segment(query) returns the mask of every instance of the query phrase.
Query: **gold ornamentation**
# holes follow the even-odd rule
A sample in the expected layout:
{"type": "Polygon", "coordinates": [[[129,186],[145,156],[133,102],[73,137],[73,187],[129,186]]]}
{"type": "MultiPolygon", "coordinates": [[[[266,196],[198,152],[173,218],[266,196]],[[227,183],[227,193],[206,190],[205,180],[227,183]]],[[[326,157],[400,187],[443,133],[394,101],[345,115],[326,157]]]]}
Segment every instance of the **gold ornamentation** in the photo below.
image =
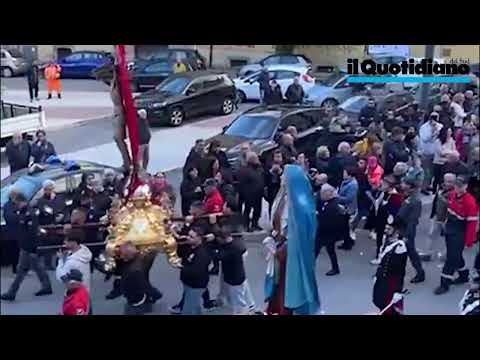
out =
{"type": "Polygon", "coordinates": [[[176,242],[169,229],[167,224],[172,215],[170,209],[160,206],[152,204],[149,186],[145,185],[137,189],[131,198],[122,206],[115,206],[110,209],[108,216],[110,220],[109,234],[106,243],[106,251],[107,257],[105,265],[107,270],[111,270],[120,245],[130,242],[134,244],[139,250],[143,254],[153,251],[163,251],[166,255],[169,262],[173,267],[181,267],[181,259],[177,256],[176,249],[176,242]]]}

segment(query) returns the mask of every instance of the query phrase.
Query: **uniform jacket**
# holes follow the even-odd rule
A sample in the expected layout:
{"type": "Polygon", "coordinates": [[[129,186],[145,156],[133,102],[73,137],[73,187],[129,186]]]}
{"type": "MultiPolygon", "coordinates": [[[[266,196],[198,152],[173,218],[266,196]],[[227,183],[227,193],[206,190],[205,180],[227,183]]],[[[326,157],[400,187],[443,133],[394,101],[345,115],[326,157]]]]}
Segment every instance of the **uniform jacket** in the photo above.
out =
{"type": "Polygon", "coordinates": [[[471,194],[467,193],[464,194],[459,197],[455,191],[453,191],[449,194],[448,201],[448,218],[446,228],[447,234],[449,231],[458,233],[458,230],[463,230],[465,246],[470,247],[473,245],[476,239],[476,227],[477,227],[479,211],[478,206],[474,198],[471,194]]]}
{"type": "Polygon", "coordinates": [[[84,286],[81,286],[72,290],[68,290],[65,295],[62,310],[62,315],[70,316],[81,315],[88,315],[90,307],[90,299],[88,291],[84,286]]]}
{"type": "Polygon", "coordinates": [[[421,201],[418,196],[418,194],[414,193],[404,199],[398,212],[397,217],[402,220],[404,226],[401,231],[402,235],[407,237],[412,234],[413,234],[419,222],[421,216],[422,210],[422,205],[421,201]]]}
{"type": "Polygon", "coordinates": [[[17,241],[20,249],[30,253],[36,253],[38,242],[38,235],[39,227],[38,220],[39,210],[31,207],[27,207],[23,209],[17,209],[13,211],[8,220],[11,225],[11,229],[13,229],[12,238],[17,241]]]}
{"type": "Polygon", "coordinates": [[[322,245],[340,240],[341,236],[341,232],[338,230],[342,228],[343,220],[343,215],[340,209],[339,204],[339,200],[336,198],[334,198],[325,202],[321,201],[317,203],[317,217],[318,221],[317,238],[317,242],[322,245]]]}

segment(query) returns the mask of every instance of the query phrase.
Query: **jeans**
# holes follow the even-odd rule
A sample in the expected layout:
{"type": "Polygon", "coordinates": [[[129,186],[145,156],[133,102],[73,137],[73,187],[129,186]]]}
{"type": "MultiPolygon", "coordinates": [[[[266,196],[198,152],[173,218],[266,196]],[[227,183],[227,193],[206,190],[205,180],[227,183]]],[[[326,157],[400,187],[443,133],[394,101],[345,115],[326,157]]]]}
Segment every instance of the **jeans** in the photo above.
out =
{"type": "Polygon", "coordinates": [[[183,283],[184,293],[184,302],[182,310],[182,315],[202,315],[202,295],[206,288],[192,288],[184,284],[183,283]]]}
{"type": "Polygon", "coordinates": [[[416,230],[416,226],[409,229],[407,230],[406,239],[406,245],[408,258],[409,258],[413,266],[417,273],[417,275],[424,276],[425,273],[422,264],[421,260],[416,248],[415,244],[416,230]]]}
{"type": "Polygon", "coordinates": [[[246,315],[249,311],[249,302],[248,295],[252,293],[249,292],[249,286],[247,281],[245,280],[242,284],[238,285],[231,285],[225,282],[227,302],[232,306],[233,315],[246,315]]]}
{"type": "Polygon", "coordinates": [[[45,270],[42,263],[39,258],[37,254],[28,252],[20,249],[19,262],[17,269],[17,273],[15,278],[8,291],[8,295],[9,294],[16,296],[20,286],[24,279],[30,269],[33,269],[37,276],[41,284],[43,290],[51,290],[51,284],[48,275],[45,270]]]}

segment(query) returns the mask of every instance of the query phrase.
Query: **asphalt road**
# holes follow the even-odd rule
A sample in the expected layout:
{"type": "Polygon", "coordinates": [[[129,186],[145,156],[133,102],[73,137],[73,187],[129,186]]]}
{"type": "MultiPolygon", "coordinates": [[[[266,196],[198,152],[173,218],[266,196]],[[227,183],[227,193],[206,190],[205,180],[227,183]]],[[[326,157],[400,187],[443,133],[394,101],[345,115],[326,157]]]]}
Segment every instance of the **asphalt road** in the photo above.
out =
{"type": "MultiPolygon", "coordinates": [[[[108,87],[103,83],[99,81],[92,79],[62,79],[62,88],[66,91],[92,91],[96,92],[103,91],[108,92],[108,87]]],[[[4,86],[8,89],[15,90],[25,89],[26,92],[28,89],[26,77],[13,77],[11,78],[1,78],[2,86],[4,86]]],[[[41,89],[39,90],[46,89],[46,84],[45,80],[41,79],[39,87],[41,89]]]]}
{"type": "MultiPolygon", "coordinates": [[[[328,315],[360,315],[376,310],[371,302],[371,296],[375,267],[368,263],[374,257],[375,243],[369,239],[367,231],[359,230],[357,234],[357,242],[355,248],[349,252],[338,251],[341,274],[335,277],[324,276],[331,266],[324,250],[320,255],[316,267],[317,281],[324,313],[328,315]]],[[[432,291],[439,283],[442,264],[439,260],[424,264],[427,275],[426,282],[414,285],[409,283],[410,278],[414,276],[414,269],[408,263],[405,287],[411,291],[405,301],[406,313],[414,315],[454,315],[458,313],[458,304],[466,289],[466,285],[452,287],[450,292],[442,296],[435,296],[432,291]]],[[[57,314],[60,308],[63,294],[62,285],[54,277],[54,273],[50,273],[54,291],[53,295],[36,299],[32,294],[40,288],[35,275],[28,276],[19,292],[15,303],[2,302],[0,308],[1,314],[39,314],[57,314]]],[[[164,298],[155,305],[154,314],[168,314],[168,307],[178,302],[182,290],[178,270],[171,268],[164,256],[160,253],[155,262],[151,277],[152,281],[164,294],[164,298]]],[[[265,263],[261,243],[266,234],[258,233],[246,238],[249,253],[246,262],[247,275],[258,307],[263,309],[263,285],[265,270],[265,263]]],[[[104,276],[95,271],[92,280],[92,288],[93,306],[95,314],[113,315],[122,314],[124,299],[108,301],[103,297],[111,288],[111,282],[104,282],[104,276]]],[[[431,198],[424,198],[424,210],[417,237],[417,248],[423,249],[430,223],[428,219],[431,198]]],[[[10,268],[2,268],[1,273],[1,291],[6,291],[13,278],[10,268]]],[[[167,178],[177,191],[181,180],[181,170],[168,172],[167,178]]],[[[472,266],[477,248],[465,250],[467,264],[472,266]]],[[[219,287],[217,277],[212,277],[209,286],[213,297],[217,294],[219,287]]],[[[437,250],[445,246],[442,238],[434,244],[437,250]]],[[[209,314],[227,314],[229,309],[219,309],[209,314]]],[[[263,224],[267,220],[264,213],[263,224]]]]}

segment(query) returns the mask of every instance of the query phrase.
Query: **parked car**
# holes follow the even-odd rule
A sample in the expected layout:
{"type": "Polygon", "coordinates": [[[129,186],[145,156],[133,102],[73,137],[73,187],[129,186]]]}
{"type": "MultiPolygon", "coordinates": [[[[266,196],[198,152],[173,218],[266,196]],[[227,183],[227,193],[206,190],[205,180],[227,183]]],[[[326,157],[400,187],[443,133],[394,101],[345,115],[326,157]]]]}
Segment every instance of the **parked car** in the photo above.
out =
{"type": "Polygon", "coordinates": [[[378,113],[383,113],[389,110],[394,110],[414,101],[415,99],[413,94],[408,91],[401,92],[375,96],[361,95],[351,97],[338,106],[338,108],[344,110],[351,120],[357,120],[359,116],[361,109],[368,104],[368,99],[372,97],[375,99],[377,106],[378,113]]]}
{"type": "Polygon", "coordinates": [[[265,66],[268,67],[274,65],[296,65],[300,67],[306,67],[310,69],[312,68],[312,62],[309,58],[304,55],[300,54],[273,54],[255,63],[246,65],[241,68],[238,75],[241,76],[247,76],[261,70],[261,68],[265,66]]]}
{"type": "Polygon", "coordinates": [[[13,49],[8,50],[6,49],[0,49],[0,72],[2,77],[10,77],[25,74],[28,68],[28,63],[19,50],[13,49]]]}
{"type": "Polygon", "coordinates": [[[324,108],[301,105],[282,104],[269,106],[259,105],[242,113],[227,126],[223,129],[222,133],[211,138],[207,141],[219,140],[227,155],[228,160],[235,169],[238,165],[241,144],[245,142],[250,143],[251,149],[258,154],[262,160],[268,162],[271,158],[274,149],[278,147],[278,141],[283,131],[289,126],[296,126],[298,133],[298,138],[295,145],[299,153],[304,153],[310,159],[314,160],[317,147],[321,145],[326,145],[330,147],[333,155],[336,151],[337,144],[341,141],[355,142],[359,139],[353,134],[331,134],[328,130],[329,118],[324,108]]]}
{"type": "Polygon", "coordinates": [[[202,70],[206,70],[206,60],[201,56],[197,50],[187,49],[165,49],[158,52],[153,56],[148,59],[138,59],[128,64],[132,85],[134,90],[139,92],[146,89],[153,89],[164,80],[173,74],[173,66],[177,59],[181,59],[189,71],[202,70]]]}
{"type": "Polygon", "coordinates": [[[351,76],[344,71],[340,71],[332,74],[324,80],[316,83],[308,92],[308,102],[316,106],[323,106],[330,109],[337,107],[340,104],[353,96],[362,95],[385,95],[391,92],[405,91],[405,84],[401,83],[348,83],[348,77],[351,76]]]}
{"type": "MultiPolygon", "coordinates": [[[[268,67],[268,72],[270,80],[275,80],[280,86],[284,97],[288,87],[288,86],[292,84],[295,77],[299,77],[299,80],[306,94],[315,84],[315,79],[309,75],[309,69],[305,67],[300,67],[293,65],[273,65],[268,67]]],[[[235,86],[237,89],[238,96],[241,102],[244,102],[250,100],[260,100],[260,93],[258,79],[260,72],[260,70],[248,76],[234,79],[235,86]]]]}
{"type": "MultiPolygon", "coordinates": [[[[62,67],[61,78],[94,78],[93,71],[99,67],[113,61],[112,55],[106,52],[94,51],[76,51],[56,62],[62,67]]],[[[46,64],[44,64],[41,69],[45,68],[46,64]]]]}
{"type": "Polygon", "coordinates": [[[44,181],[48,179],[55,182],[55,188],[57,193],[65,196],[66,201],[73,199],[73,193],[80,183],[83,174],[93,172],[95,176],[100,177],[106,168],[111,168],[119,174],[122,173],[118,169],[108,166],[85,161],[77,161],[78,168],[68,172],[62,164],[45,165],[45,170],[34,174],[29,174],[28,169],[18,171],[1,181],[1,199],[0,222],[0,244],[1,254],[0,265],[5,266],[11,264],[10,243],[16,240],[9,238],[3,214],[3,207],[8,201],[10,192],[13,187],[18,188],[26,197],[30,204],[34,204],[43,194],[42,185],[44,181]]]}
{"type": "Polygon", "coordinates": [[[233,112],[236,93],[235,87],[233,81],[224,73],[216,73],[212,71],[196,71],[172,75],[165,80],[153,90],[141,94],[135,98],[135,102],[137,109],[146,109],[149,122],[157,124],[168,124],[172,126],[179,126],[188,118],[207,113],[218,113],[227,115],[233,112]]]}

